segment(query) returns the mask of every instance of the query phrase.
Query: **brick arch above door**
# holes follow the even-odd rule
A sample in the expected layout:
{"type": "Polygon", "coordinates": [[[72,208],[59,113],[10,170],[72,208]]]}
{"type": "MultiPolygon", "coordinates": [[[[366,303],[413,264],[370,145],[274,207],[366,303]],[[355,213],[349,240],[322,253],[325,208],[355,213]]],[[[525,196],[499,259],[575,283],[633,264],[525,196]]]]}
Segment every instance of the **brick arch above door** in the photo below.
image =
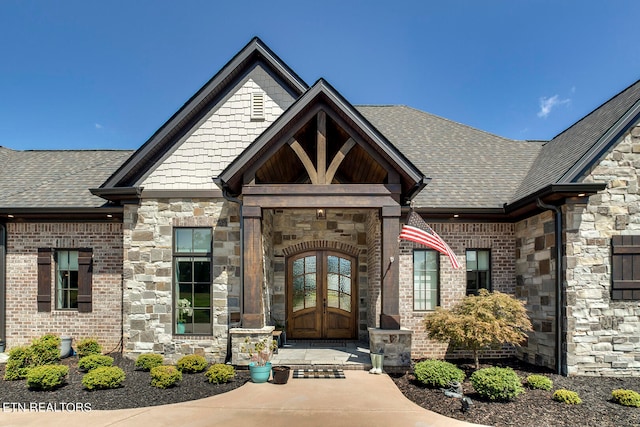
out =
{"type": "Polygon", "coordinates": [[[325,240],[310,240],[312,241],[301,242],[290,246],[282,250],[284,256],[287,257],[294,254],[310,250],[321,249],[329,249],[343,252],[357,258],[362,250],[348,243],[325,240]]]}

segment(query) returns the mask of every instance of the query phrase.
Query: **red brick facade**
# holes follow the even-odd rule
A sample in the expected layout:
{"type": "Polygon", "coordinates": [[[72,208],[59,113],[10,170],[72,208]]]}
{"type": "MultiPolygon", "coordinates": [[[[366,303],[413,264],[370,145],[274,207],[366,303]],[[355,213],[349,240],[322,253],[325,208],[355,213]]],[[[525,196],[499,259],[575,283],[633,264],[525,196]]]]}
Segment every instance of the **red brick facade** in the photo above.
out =
{"type": "MultiPolygon", "coordinates": [[[[86,337],[96,337],[106,352],[120,346],[122,323],[122,241],[122,225],[115,223],[8,223],[7,227],[6,268],[6,334],[7,348],[30,343],[32,339],[48,333],[73,337],[74,341],[86,337]],[[92,311],[88,313],[80,313],[76,310],[53,310],[49,312],[38,312],[37,301],[38,275],[37,248],[63,248],[67,249],[80,248],[91,248],[93,253],[92,290],[92,311]]],[[[52,303],[55,300],[55,278],[51,286],[52,303]]],[[[52,265],[52,279],[56,276],[52,265]]]]}

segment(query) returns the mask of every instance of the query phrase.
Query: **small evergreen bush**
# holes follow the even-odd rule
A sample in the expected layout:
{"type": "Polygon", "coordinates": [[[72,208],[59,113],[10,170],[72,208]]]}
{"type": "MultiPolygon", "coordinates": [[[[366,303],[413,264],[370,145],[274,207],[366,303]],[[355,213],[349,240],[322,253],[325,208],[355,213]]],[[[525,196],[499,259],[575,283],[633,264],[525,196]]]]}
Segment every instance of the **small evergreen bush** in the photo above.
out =
{"type": "Polygon", "coordinates": [[[158,366],[151,369],[150,373],[151,375],[151,385],[158,388],[165,389],[171,387],[175,385],[182,380],[182,375],[180,371],[174,366],[166,365],[158,366]]]}
{"type": "Polygon", "coordinates": [[[527,377],[526,380],[528,387],[532,389],[551,390],[553,387],[553,381],[545,376],[541,375],[532,374],[527,377]]]}
{"type": "Polygon", "coordinates": [[[126,377],[124,372],[120,367],[106,366],[94,368],[82,377],[82,383],[85,388],[89,390],[104,389],[111,389],[120,387],[126,377]]]}
{"type": "Polygon", "coordinates": [[[491,367],[478,370],[471,375],[470,380],[476,392],[481,396],[488,399],[505,401],[512,400],[520,394],[524,392],[521,382],[514,370],[510,368],[491,367]]]}
{"type": "Polygon", "coordinates": [[[136,360],[135,367],[141,369],[145,371],[149,371],[155,367],[161,366],[163,362],[163,356],[159,354],[150,353],[146,353],[140,355],[136,360]]]}
{"type": "Polygon", "coordinates": [[[40,390],[51,390],[63,384],[70,369],[66,366],[60,365],[43,365],[29,369],[26,377],[27,379],[27,384],[29,388],[40,390]]]}
{"type": "Polygon", "coordinates": [[[59,337],[51,334],[47,334],[39,338],[34,339],[30,347],[30,358],[29,365],[33,367],[38,366],[49,365],[57,363],[60,359],[60,350],[59,348],[61,341],[59,337]]]}
{"type": "Polygon", "coordinates": [[[453,382],[462,382],[465,378],[464,372],[455,365],[449,362],[438,360],[424,360],[426,361],[418,362],[414,367],[414,373],[417,379],[424,384],[430,387],[445,387],[453,382]]]}
{"type": "Polygon", "coordinates": [[[177,369],[183,373],[196,373],[203,372],[206,368],[208,364],[206,360],[203,356],[193,354],[184,356],[179,359],[176,364],[177,369]]]}
{"type": "Polygon", "coordinates": [[[94,355],[98,355],[102,354],[102,348],[96,339],[92,338],[83,338],[76,344],[78,357],[81,359],[87,356],[94,355]]]}
{"type": "Polygon", "coordinates": [[[581,404],[582,402],[579,396],[576,392],[564,389],[560,389],[555,391],[552,398],[556,401],[568,404],[581,404]]]}
{"type": "Polygon", "coordinates": [[[613,402],[617,403],[624,406],[636,407],[640,407],[640,393],[636,392],[632,390],[622,389],[617,389],[612,391],[612,398],[613,402]]]}
{"type": "Polygon", "coordinates": [[[30,353],[30,348],[26,346],[19,346],[17,347],[13,347],[9,352],[9,356],[5,368],[4,380],[10,381],[23,379],[26,378],[29,367],[30,353]]]}
{"type": "Polygon", "coordinates": [[[210,383],[219,384],[228,382],[236,376],[235,368],[231,365],[219,363],[213,365],[206,371],[205,375],[209,382],[210,383]]]}
{"type": "Polygon", "coordinates": [[[93,354],[82,358],[78,362],[78,368],[84,372],[88,372],[99,367],[109,367],[113,365],[114,358],[104,355],[93,354]]]}

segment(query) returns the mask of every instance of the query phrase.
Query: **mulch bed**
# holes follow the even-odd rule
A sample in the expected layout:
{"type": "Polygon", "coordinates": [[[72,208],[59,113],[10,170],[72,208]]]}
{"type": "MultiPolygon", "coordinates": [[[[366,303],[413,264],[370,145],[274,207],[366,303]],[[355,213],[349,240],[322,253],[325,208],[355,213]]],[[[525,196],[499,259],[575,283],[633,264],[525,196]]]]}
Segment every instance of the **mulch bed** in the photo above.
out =
{"type": "MultiPolygon", "coordinates": [[[[611,402],[611,391],[618,388],[640,391],[640,377],[619,378],[597,377],[563,377],[546,370],[514,360],[495,360],[488,364],[482,364],[481,367],[498,366],[511,366],[522,379],[533,373],[545,375],[553,381],[553,389],[549,391],[528,389],[512,402],[493,402],[481,399],[474,391],[468,379],[463,383],[464,394],[472,399],[472,407],[468,412],[463,413],[460,399],[448,398],[438,389],[427,388],[417,381],[411,372],[391,376],[398,387],[407,398],[422,407],[449,417],[473,423],[500,427],[501,426],[586,426],[603,427],[640,426],[640,408],[625,407],[611,402]],[[581,405],[569,405],[553,401],[552,396],[553,392],[561,387],[578,393],[583,402],[581,405]]],[[[468,378],[474,370],[470,363],[456,363],[460,368],[466,371],[468,378]]]]}
{"type": "Polygon", "coordinates": [[[166,389],[159,389],[150,385],[150,374],[136,369],[133,361],[124,357],[120,353],[110,354],[114,359],[114,366],[118,366],[125,371],[126,377],[122,387],[115,389],[89,391],[83,388],[81,381],[84,373],[77,368],[77,357],[63,358],[60,363],[69,366],[70,370],[65,385],[53,391],[35,391],[29,390],[26,384],[26,380],[10,381],[3,381],[5,365],[0,365],[0,412],[4,408],[9,408],[13,405],[22,404],[28,406],[34,402],[38,404],[46,403],[57,404],[59,408],[62,403],[81,403],[86,408],[88,404],[92,410],[100,409],[104,410],[132,408],[161,405],[199,399],[227,392],[244,385],[249,379],[249,373],[245,370],[238,370],[236,379],[228,383],[219,385],[209,383],[203,373],[191,374],[183,374],[182,380],[177,386],[166,389]]]}

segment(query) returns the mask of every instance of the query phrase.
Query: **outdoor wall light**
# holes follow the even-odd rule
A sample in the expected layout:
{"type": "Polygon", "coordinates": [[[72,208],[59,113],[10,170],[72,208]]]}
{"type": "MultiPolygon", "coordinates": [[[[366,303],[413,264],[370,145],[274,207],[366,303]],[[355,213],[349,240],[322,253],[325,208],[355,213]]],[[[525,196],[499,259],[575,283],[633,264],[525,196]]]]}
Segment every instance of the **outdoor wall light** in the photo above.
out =
{"type": "Polygon", "coordinates": [[[317,209],[316,214],[316,218],[319,219],[326,219],[326,210],[324,209],[317,209]]]}

